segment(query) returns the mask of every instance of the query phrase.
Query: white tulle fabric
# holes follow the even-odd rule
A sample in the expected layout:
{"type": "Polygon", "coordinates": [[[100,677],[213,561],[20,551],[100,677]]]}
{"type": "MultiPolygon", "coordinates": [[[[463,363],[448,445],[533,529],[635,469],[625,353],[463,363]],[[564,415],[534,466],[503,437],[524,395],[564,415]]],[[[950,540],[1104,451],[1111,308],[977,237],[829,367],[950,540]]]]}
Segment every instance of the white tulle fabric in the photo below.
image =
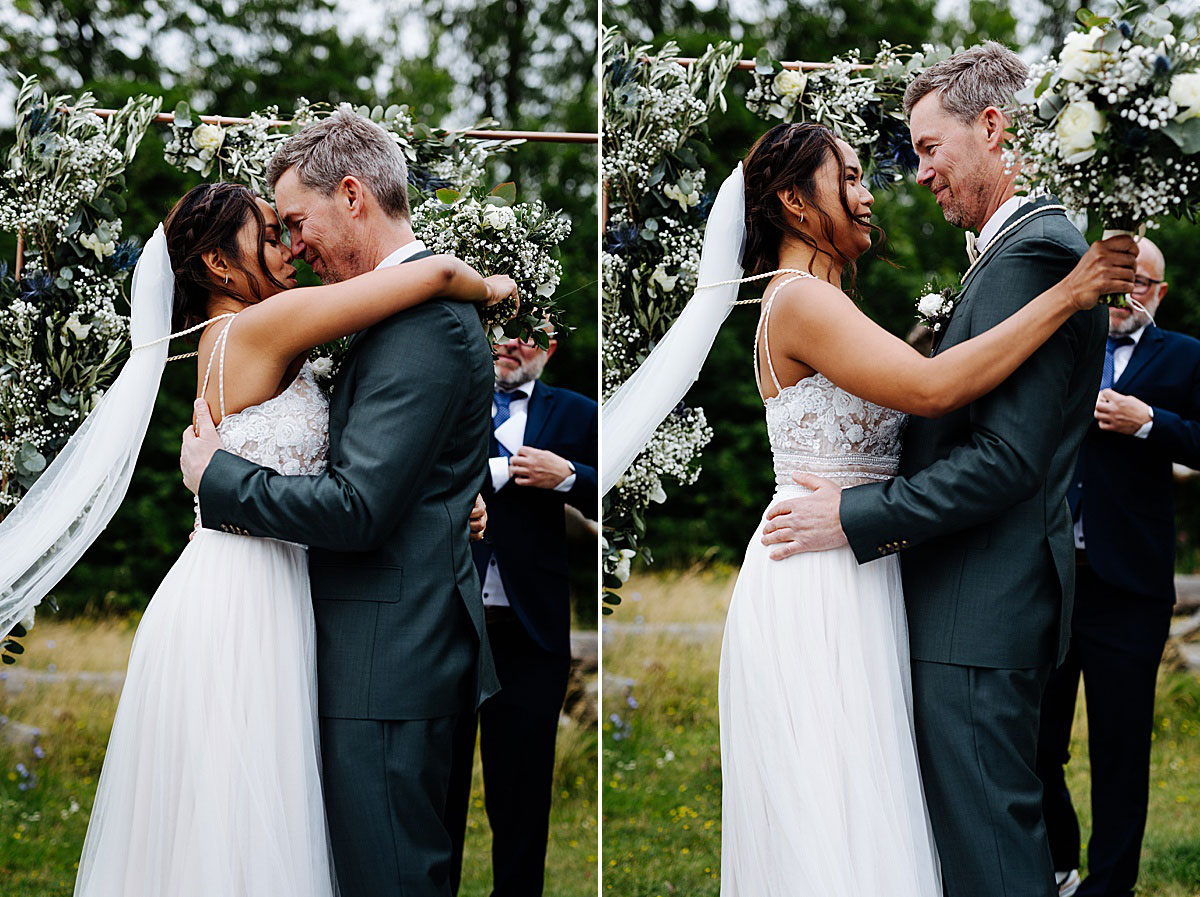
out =
{"type": "MultiPolygon", "coordinates": [[[[761,526],[750,539],[731,601],[723,639],[718,685],[723,788],[721,897],[941,897],[940,871],[923,794],[914,735],[907,631],[899,566],[895,555],[859,565],[848,547],[772,560],[760,539],[761,526]]],[[[800,469],[833,479],[846,487],[895,475],[904,416],[846,393],[820,374],[783,388],[765,404],[778,485],[772,502],[806,493],[789,475],[800,469]]]]}
{"type": "MultiPolygon", "coordinates": [[[[336,894],[323,805],[316,707],[315,634],[305,547],[283,542],[200,529],[160,585],[138,627],[89,824],[75,889],[75,897],[331,897],[336,894]]],[[[218,428],[224,448],[284,473],[316,473],[323,469],[328,440],[328,407],[307,363],[295,381],[276,398],[225,417],[218,428]]]]}
{"type": "Polygon", "coordinates": [[[721,325],[734,305],[743,271],[741,259],[745,238],[745,200],[741,163],[721,185],[707,219],[695,293],[664,337],[634,374],[603,404],[602,494],[608,493],[640,453],[666,416],[681,400],[697,378],[721,325]]]}
{"type": "Polygon", "coordinates": [[[131,299],[131,345],[148,347],[133,352],[106,394],[20,502],[0,524],[0,636],[8,633],[66,574],[109,523],[126,494],[155,401],[169,349],[165,338],[170,332],[173,277],[161,224],[144,248],[134,272],[131,299]]]}

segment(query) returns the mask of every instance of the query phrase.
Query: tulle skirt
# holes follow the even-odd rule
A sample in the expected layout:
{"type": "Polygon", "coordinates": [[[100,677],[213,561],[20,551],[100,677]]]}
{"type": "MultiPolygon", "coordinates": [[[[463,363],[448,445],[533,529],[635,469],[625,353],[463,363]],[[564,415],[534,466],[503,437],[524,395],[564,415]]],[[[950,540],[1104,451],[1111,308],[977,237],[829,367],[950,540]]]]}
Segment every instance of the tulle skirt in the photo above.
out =
{"type": "MultiPolygon", "coordinates": [[[[719,680],[719,702],[723,789],[722,897],[942,897],[937,856],[923,795],[914,737],[907,631],[899,566],[895,555],[859,565],[848,547],[772,560],[757,531],[751,540],[733,594],[724,633],[719,680]]],[[[775,500],[801,494],[797,487],[780,487],[775,500]]]]}
{"type": "Polygon", "coordinates": [[[204,530],[195,536],[159,586],[138,628],[95,799],[76,882],[75,897],[327,897],[335,893],[322,795],[316,710],[315,637],[305,549],[301,546],[204,530]]]}

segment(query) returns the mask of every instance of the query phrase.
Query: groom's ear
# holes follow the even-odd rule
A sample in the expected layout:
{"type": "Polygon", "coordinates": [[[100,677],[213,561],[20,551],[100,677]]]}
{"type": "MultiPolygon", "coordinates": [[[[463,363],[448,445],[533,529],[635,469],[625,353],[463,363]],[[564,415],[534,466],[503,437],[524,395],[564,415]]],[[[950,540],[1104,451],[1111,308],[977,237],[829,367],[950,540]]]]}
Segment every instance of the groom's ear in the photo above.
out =
{"type": "Polygon", "coordinates": [[[995,106],[989,106],[981,112],[978,121],[983,130],[986,144],[989,149],[995,149],[1002,146],[1007,138],[1008,121],[1002,112],[995,106]]]}
{"type": "Polygon", "coordinates": [[[343,178],[339,186],[339,201],[346,203],[351,218],[357,218],[365,214],[365,207],[366,191],[361,181],[353,175],[349,175],[343,178]]]}

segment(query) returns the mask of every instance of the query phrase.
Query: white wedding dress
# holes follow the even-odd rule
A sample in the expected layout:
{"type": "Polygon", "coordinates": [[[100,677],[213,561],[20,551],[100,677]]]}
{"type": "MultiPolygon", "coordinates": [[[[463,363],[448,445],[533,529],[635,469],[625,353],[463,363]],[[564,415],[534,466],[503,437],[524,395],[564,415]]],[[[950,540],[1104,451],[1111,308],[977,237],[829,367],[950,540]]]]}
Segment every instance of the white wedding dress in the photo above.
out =
{"type": "MultiPolygon", "coordinates": [[[[315,634],[305,546],[199,528],[155,593],[138,627],[91,815],[74,893],[81,897],[328,897],[336,893],[322,795],[316,707],[315,634]]],[[[294,381],[277,397],[223,417],[218,429],[224,449],[285,474],[315,474],[324,470],[328,441],[328,406],[307,361],[294,381]]],[[[219,337],[221,404],[224,413],[223,364],[228,325],[219,337]]]]}
{"type": "MultiPolygon", "coordinates": [[[[894,555],[859,565],[849,546],[772,561],[760,538],[761,527],[750,540],[729,608],[721,652],[719,703],[723,789],[721,897],[942,897],[940,873],[918,767],[913,726],[908,642],[899,563],[894,555]]],[[[781,389],[771,361],[767,329],[773,296],[794,277],[781,282],[764,304],[762,329],[770,373],[778,394],[764,401],[776,477],[775,502],[808,492],[792,482],[791,473],[802,470],[848,486],[891,478],[897,470],[904,415],[852,396],[819,373],[781,389]]]]}

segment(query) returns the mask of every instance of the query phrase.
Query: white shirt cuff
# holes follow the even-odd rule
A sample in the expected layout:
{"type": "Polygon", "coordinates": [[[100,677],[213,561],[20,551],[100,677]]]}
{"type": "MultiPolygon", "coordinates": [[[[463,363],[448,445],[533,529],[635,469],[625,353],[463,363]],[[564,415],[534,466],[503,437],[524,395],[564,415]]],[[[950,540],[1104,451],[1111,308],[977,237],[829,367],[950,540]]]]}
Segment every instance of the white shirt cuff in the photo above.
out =
{"type": "Polygon", "coordinates": [[[505,457],[493,457],[489,459],[489,466],[492,482],[493,489],[498,492],[508,481],[510,477],[509,466],[509,458],[505,457]]]}
{"type": "Polygon", "coordinates": [[[1153,408],[1151,407],[1149,420],[1133,434],[1136,438],[1140,438],[1144,439],[1148,437],[1154,423],[1153,408]]]}
{"type": "Polygon", "coordinates": [[[568,492],[574,485],[577,477],[572,464],[572,473],[562,480],[559,484],[555,486],[553,491],[562,492],[568,492]]]}

